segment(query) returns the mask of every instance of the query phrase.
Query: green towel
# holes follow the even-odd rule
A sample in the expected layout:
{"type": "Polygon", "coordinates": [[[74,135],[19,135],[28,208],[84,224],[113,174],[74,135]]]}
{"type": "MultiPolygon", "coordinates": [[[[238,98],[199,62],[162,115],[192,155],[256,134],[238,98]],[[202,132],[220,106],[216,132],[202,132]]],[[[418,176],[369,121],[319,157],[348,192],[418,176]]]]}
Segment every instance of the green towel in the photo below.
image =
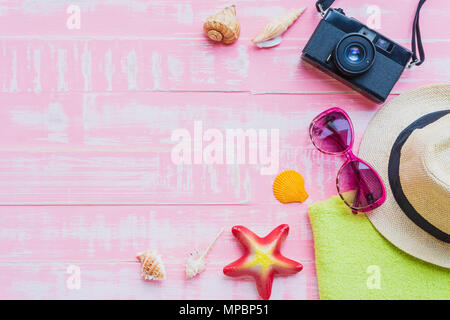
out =
{"type": "Polygon", "coordinates": [[[317,274],[320,298],[327,299],[450,299],[450,270],[424,262],[405,253],[393,245],[378,233],[364,214],[353,215],[339,197],[333,197],[325,201],[314,204],[308,209],[314,236],[317,274]]]}

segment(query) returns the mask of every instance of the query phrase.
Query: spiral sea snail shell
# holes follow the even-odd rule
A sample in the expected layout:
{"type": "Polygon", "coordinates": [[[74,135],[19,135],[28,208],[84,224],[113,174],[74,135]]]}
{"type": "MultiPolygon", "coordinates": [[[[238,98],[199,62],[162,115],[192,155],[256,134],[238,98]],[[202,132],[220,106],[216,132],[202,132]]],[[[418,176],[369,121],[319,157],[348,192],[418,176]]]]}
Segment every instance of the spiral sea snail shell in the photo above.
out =
{"type": "Polygon", "coordinates": [[[279,44],[282,40],[280,36],[296,21],[305,10],[307,8],[302,8],[289,11],[284,15],[274,20],[267,24],[260,34],[251,41],[261,47],[270,47],[279,44]]]}
{"type": "Polygon", "coordinates": [[[235,4],[224,9],[216,14],[209,17],[205,22],[203,27],[206,34],[210,39],[214,41],[219,42],[226,44],[230,44],[234,42],[238,39],[240,32],[240,26],[238,21],[236,17],[236,11],[235,4]]]}

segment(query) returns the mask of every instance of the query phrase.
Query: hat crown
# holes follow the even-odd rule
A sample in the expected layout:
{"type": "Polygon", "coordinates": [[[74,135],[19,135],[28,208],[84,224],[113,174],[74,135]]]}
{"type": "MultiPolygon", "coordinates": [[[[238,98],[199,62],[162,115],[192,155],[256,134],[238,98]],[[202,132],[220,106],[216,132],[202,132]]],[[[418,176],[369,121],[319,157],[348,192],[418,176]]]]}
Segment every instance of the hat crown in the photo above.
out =
{"type": "Polygon", "coordinates": [[[425,145],[425,153],[423,154],[424,160],[423,162],[427,171],[434,179],[438,184],[442,185],[443,188],[450,189],[450,137],[448,133],[449,127],[437,126],[434,130],[430,130],[428,134],[417,135],[420,136],[419,141],[422,140],[425,145]]]}
{"type": "MultiPolygon", "coordinates": [[[[448,157],[444,157],[443,149],[449,149],[445,138],[429,139],[422,138],[422,144],[428,151],[422,154],[418,152],[411,158],[417,161],[417,166],[411,165],[411,169],[406,170],[407,164],[401,158],[411,154],[418,145],[406,146],[412,134],[424,134],[418,130],[432,125],[450,114],[450,84],[439,84],[418,88],[401,94],[391,100],[382,107],[371,121],[361,142],[358,155],[376,169],[386,185],[387,198],[384,204],[367,215],[376,229],[388,240],[402,250],[420,259],[450,269],[450,236],[437,232],[424,223],[422,215],[433,215],[437,211],[448,223],[450,215],[445,216],[443,211],[450,209],[448,192],[442,203],[436,204],[437,209],[429,208],[438,198],[430,192],[430,187],[424,186],[425,179],[419,175],[418,171],[424,172],[427,177],[436,177],[431,180],[433,190],[445,191],[449,180],[442,172],[446,172],[448,178],[448,157]],[[406,200],[423,199],[426,211],[419,210],[416,203],[406,203],[406,200]],[[410,187],[406,187],[406,183],[413,181],[410,187]],[[411,194],[409,188],[413,188],[414,194],[411,194]]],[[[445,125],[441,125],[442,133],[450,136],[450,125],[447,121],[445,125]]]]}
{"type": "Polygon", "coordinates": [[[426,220],[434,226],[445,233],[450,234],[450,130],[450,115],[448,115],[421,129],[414,130],[405,143],[401,151],[400,166],[399,170],[402,189],[407,199],[417,212],[426,220]]]}

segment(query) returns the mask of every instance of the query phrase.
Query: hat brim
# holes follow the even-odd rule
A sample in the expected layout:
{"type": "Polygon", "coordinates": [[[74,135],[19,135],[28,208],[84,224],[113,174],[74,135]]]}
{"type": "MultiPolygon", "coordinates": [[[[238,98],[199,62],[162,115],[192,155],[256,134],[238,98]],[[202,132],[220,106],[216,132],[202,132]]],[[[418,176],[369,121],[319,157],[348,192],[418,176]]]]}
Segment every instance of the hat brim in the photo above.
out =
{"type": "Polygon", "coordinates": [[[386,201],[383,205],[367,214],[368,217],[374,226],[383,236],[400,249],[411,255],[423,260],[450,269],[450,244],[437,239],[415,224],[401,209],[395,199],[389,186],[388,167],[392,146],[401,132],[413,122],[424,115],[438,111],[450,109],[450,85],[431,85],[433,86],[422,87],[402,94],[392,100],[381,108],[368,125],[359,149],[359,156],[370,164],[376,169],[386,186],[386,201]]]}

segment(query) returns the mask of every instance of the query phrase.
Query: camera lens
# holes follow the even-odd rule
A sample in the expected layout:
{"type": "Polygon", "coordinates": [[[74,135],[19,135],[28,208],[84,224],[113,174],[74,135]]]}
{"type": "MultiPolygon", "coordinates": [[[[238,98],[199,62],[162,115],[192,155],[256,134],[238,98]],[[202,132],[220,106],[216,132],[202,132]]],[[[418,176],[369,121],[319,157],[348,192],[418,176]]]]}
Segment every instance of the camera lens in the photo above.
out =
{"type": "Polygon", "coordinates": [[[365,49],[358,45],[349,45],[345,51],[345,56],[350,63],[358,63],[364,59],[365,55],[365,49]]]}
{"type": "Polygon", "coordinates": [[[339,41],[334,51],[334,61],[340,72],[348,76],[355,76],[360,75],[368,71],[372,66],[375,60],[375,46],[368,38],[361,34],[356,33],[347,35],[339,41]]]}

